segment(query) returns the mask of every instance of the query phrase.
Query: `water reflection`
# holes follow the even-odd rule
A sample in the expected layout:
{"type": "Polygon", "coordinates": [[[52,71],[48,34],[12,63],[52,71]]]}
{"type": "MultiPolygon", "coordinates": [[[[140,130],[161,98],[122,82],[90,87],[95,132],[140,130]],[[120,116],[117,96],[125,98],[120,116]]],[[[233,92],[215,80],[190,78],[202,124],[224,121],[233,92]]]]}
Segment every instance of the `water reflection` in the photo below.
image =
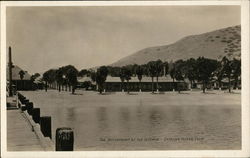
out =
{"type": "MultiPolygon", "coordinates": [[[[53,100],[58,96],[54,96],[49,99],[40,107],[44,115],[52,116],[53,140],[56,128],[64,126],[70,127],[74,127],[75,137],[75,142],[76,150],[137,150],[162,149],[166,150],[181,149],[183,150],[188,149],[240,149],[241,141],[241,109],[238,104],[234,106],[226,105],[192,105],[178,106],[166,104],[156,105],[148,99],[147,101],[136,98],[132,101],[129,101],[126,106],[118,101],[114,104],[106,101],[105,105],[96,102],[96,95],[93,100],[86,97],[80,96],[76,96],[79,101],[75,100],[73,108],[65,105],[70,105],[72,96],[67,95],[69,98],[62,101],[60,97],[57,101],[53,100]],[[151,141],[123,142],[125,141],[103,142],[99,138],[108,138],[126,138],[130,137],[143,138],[155,137],[160,138],[201,137],[205,139],[201,142],[175,142],[163,141],[157,142],[151,141]],[[82,102],[88,102],[88,104],[83,105],[82,102]],[[66,102],[64,107],[62,102],[66,102]]],[[[43,97],[36,97],[37,102],[44,102],[43,97]]],[[[32,96],[27,96],[32,100],[36,101],[32,96]]],[[[99,96],[103,99],[108,96],[99,96]]],[[[126,102],[123,99],[122,103],[126,102]]]]}
{"type": "Polygon", "coordinates": [[[98,127],[100,131],[101,132],[107,129],[108,127],[107,118],[108,120],[107,115],[107,108],[105,107],[98,107],[96,110],[96,114],[98,127]]]}
{"type": "Polygon", "coordinates": [[[69,122],[73,122],[76,121],[75,108],[76,107],[71,107],[66,109],[67,113],[67,119],[69,122]]]}
{"type": "Polygon", "coordinates": [[[130,127],[131,128],[129,123],[130,119],[130,113],[128,107],[123,107],[119,108],[120,125],[122,128],[122,129],[127,131],[128,132],[130,131],[130,127]]]}
{"type": "Polygon", "coordinates": [[[191,106],[187,107],[175,106],[161,106],[139,105],[132,107],[121,106],[119,107],[108,107],[100,106],[89,108],[76,107],[64,108],[58,108],[55,115],[57,115],[54,128],[67,122],[67,124],[75,128],[76,135],[76,147],[82,150],[96,147],[98,149],[107,149],[111,150],[115,148],[120,149],[127,149],[127,150],[139,148],[150,149],[154,147],[158,149],[175,149],[180,146],[183,149],[195,148],[214,149],[216,144],[220,145],[218,148],[222,146],[225,148],[233,148],[240,145],[240,109],[221,108],[205,106],[191,106]],[[132,137],[145,138],[152,137],[161,138],[165,137],[170,138],[182,137],[186,138],[193,137],[199,137],[204,138],[202,144],[189,142],[157,142],[136,142],[125,145],[125,142],[100,142],[98,138],[127,138],[132,137]],[[82,119],[85,123],[79,124],[82,119]],[[76,112],[81,109],[81,112],[76,112]],[[124,146],[121,148],[118,146],[124,146]]]}
{"type": "Polygon", "coordinates": [[[159,125],[160,125],[161,119],[162,121],[162,115],[161,117],[160,110],[157,108],[159,107],[155,107],[151,109],[150,109],[149,113],[149,117],[150,123],[152,128],[154,128],[159,125]]]}
{"type": "Polygon", "coordinates": [[[136,109],[136,116],[138,120],[142,120],[143,116],[144,116],[143,113],[142,108],[144,107],[140,106],[137,106],[136,109]]]}

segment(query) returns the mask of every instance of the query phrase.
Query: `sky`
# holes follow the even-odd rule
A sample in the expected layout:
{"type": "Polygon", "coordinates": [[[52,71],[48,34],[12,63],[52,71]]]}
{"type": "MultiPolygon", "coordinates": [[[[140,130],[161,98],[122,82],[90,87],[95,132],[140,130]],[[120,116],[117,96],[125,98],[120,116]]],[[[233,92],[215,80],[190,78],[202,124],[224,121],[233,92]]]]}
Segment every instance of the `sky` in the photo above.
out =
{"type": "Polygon", "coordinates": [[[148,47],[171,44],[188,35],[192,35],[199,34],[231,26],[240,25],[240,6],[119,6],[95,6],[85,6],[80,7],[8,7],[6,13],[7,33],[6,31],[7,41],[7,47],[12,46],[12,53],[13,63],[31,74],[38,72],[41,73],[49,69],[72,64],[79,70],[92,67],[111,64],[122,58],[148,47]]]}

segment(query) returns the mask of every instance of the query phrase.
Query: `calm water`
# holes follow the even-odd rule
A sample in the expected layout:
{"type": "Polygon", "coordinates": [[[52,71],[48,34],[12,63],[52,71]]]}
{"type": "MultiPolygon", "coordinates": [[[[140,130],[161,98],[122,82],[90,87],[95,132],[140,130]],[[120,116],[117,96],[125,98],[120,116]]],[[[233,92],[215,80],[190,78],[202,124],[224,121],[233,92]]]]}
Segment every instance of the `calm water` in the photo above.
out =
{"type": "Polygon", "coordinates": [[[169,150],[192,149],[241,149],[241,119],[240,94],[224,94],[220,95],[216,94],[212,94],[204,95],[199,93],[195,94],[167,94],[161,95],[141,94],[129,95],[121,94],[99,95],[92,92],[79,92],[79,95],[71,95],[65,92],[61,93],[54,91],[46,92],[23,92],[33,102],[35,106],[41,108],[41,115],[47,115],[52,116],[53,136],[54,137],[56,128],[66,126],[74,129],[75,139],[75,150],[138,150],[161,149],[169,150]]]}

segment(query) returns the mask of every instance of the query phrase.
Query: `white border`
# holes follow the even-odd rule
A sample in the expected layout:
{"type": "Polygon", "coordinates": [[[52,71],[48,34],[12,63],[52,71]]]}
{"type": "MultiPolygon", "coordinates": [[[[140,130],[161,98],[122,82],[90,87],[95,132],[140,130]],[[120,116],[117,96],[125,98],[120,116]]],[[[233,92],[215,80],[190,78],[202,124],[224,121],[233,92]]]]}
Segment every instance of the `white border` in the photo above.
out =
{"type": "Polygon", "coordinates": [[[239,1],[233,1],[130,1],[82,1],[38,1],[34,2],[30,1],[17,1],[1,2],[1,152],[1,156],[6,157],[53,157],[117,157],[143,157],[147,158],[152,157],[250,157],[250,147],[249,143],[250,141],[249,132],[250,134],[249,125],[249,104],[250,100],[249,89],[249,81],[250,76],[249,71],[249,1],[245,0],[239,1]],[[6,43],[6,7],[11,6],[163,6],[166,5],[241,5],[241,12],[242,58],[242,120],[242,150],[189,150],[145,151],[85,151],[63,152],[7,152],[6,149],[6,89],[6,52],[7,48],[6,43]]]}

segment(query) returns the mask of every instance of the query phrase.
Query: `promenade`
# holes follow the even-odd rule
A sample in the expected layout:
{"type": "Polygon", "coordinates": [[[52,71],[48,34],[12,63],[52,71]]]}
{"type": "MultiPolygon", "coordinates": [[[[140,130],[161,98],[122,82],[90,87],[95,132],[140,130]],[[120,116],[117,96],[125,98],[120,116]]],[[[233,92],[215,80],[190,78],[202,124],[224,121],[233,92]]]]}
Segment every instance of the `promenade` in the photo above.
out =
{"type": "Polygon", "coordinates": [[[7,109],[7,150],[10,151],[44,151],[44,150],[39,139],[36,134],[32,131],[32,127],[29,123],[27,119],[25,117],[24,113],[21,113],[21,111],[13,106],[14,102],[13,104],[14,99],[7,98],[7,102],[11,101],[12,107],[7,109]]]}

